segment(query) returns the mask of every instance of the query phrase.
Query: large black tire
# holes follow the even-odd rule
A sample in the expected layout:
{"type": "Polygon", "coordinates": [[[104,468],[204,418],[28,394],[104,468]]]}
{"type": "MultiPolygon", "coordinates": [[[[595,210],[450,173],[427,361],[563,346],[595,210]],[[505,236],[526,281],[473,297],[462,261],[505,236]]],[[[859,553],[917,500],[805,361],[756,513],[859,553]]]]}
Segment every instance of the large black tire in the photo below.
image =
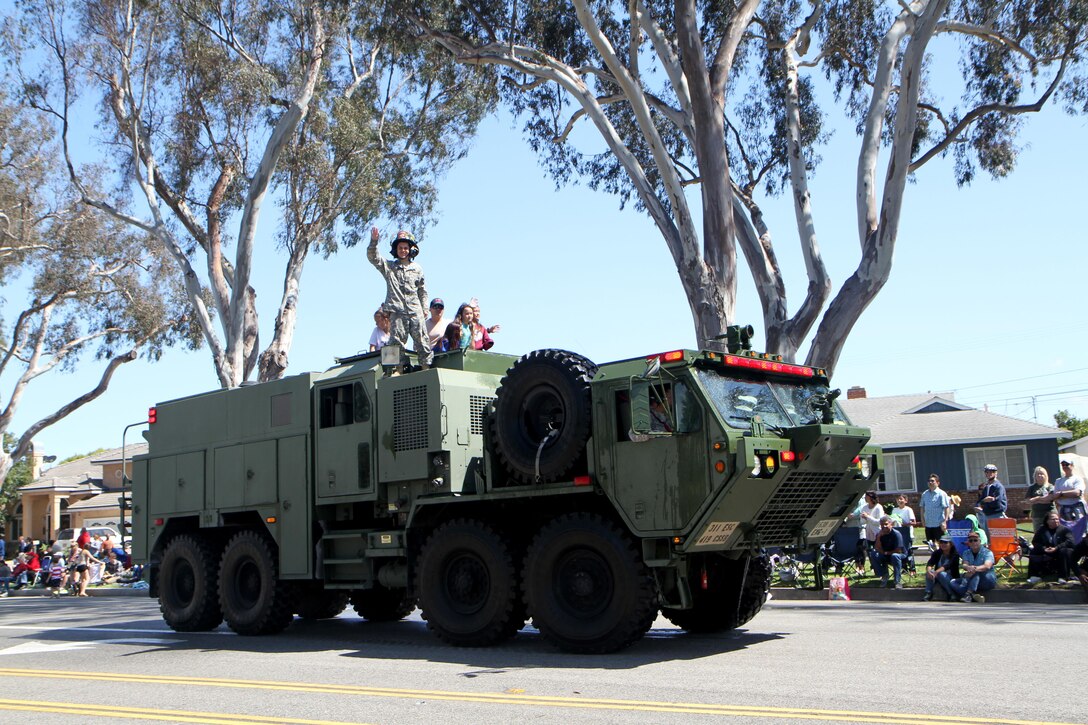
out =
{"type": "Polygon", "coordinates": [[[300,587],[295,590],[294,612],[301,618],[308,620],[317,620],[334,618],[344,611],[348,603],[348,592],[335,590],[323,590],[310,587],[300,587]]]}
{"type": "Polygon", "coordinates": [[[416,600],[410,597],[405,589],[389,589],[376,584],[371,590],[354,590],[351,595],[351,603],[355,612],[360,616],[372,622],[383,622],[398,621],[408,616],[416,608],[416,600]]]}
{"type": "Polygon", "coordinates": [[[278,579],[276,560],[272,546],[267,539],[255,531],[247,530],[238,533],[227,543],[220,563],[219,580],[220,605],[227,624],[235,632],[242,635],[262,635],[282,631],[292,620],[294,598],[288,585],[278,579]]]}
{"type": "Polygon", "coordinates": [[[431,630],[441,639],[456,646],[476,647],[489,646],[513,635],[524,622],[524,612],[519,601],[518,580],[510,545],[507,540],[488,525],[478,521],[458,519],[444,524],[435,531],[424,545],[417,570],[416,589],[419,594],[422,615],[431,630]]]}
{"type": "Polygon", "coordinates": [[[494,414],[491,419],[491,433],[498,459],[514,480],[526,483],[536,482],[537,455],[542,441],[549,440],[540,452],[539,469],[539,483],[559,480],[580,465],[584,468],[586,443],[590,434],[591,416],[590,382],[598,369],[591,361],[575,353],[549,349],[531,352],[514,363],[507,372],[496,394],[494,414]],[[549,439],[547,435],[554,430],[556,435],[549,439]]]}
{"type": "Polygon", "coordinates": [[[209,541],[197,535],[180,535],[169,542],[162,559],[158,576],[160,610],[166,623],[175,631],[184,632],[207,631],[216,628],[223,619],[218,598],[219,553],[209,541]]]}
{"type": "Polygon", "coordinates": [[[537,535],[528,553],[525,574],[525,596],[534,624],[549,641],[565,651],[593,654],[613,652],[628,646],[640,639],[651,626],[657,614],[657,598],[653,579],[633,541],[616,525],[595,514],[575,513],[561,516],[545,526],[537,535]]]}
{"type": "Polygon", "coordinates": [[[702,587],[699,573],[691,594],[694,606],[690,609],[662,608],[662,614],[673,624],[690,632],[705,633],[722,632],[737,628],[752,619],[761,609],[767,598],[771,576],[771,566],[767,556],[745,557],[735,560],[716,554],[709,554],[702,561],[707,577],[707,588],[702,587]],[[745,562],[748,570],[745,575],[745,562]]]}

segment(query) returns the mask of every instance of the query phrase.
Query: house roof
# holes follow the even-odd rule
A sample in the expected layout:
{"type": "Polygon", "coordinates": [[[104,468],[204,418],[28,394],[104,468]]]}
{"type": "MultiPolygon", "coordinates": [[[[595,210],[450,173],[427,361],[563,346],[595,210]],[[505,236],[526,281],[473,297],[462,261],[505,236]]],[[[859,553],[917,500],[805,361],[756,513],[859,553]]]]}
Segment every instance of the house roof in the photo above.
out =
{"type": "Polygon", "coordinates": [[[145,440],[127,444],[124,448],[117,448],[101,452],[93,457],[92,463],[99,466],[109,463],[120,463],[122,460],[122,451],[124,460],[129,461],[135,456],[148,453],[148,444],[145,440]]]}
{"type": "Polygon", "coordinates": [[[76,502],[71,504],[67,507],[67,512],[79,511],[109,509],[115,511],[120,511],[120,499],[122,491],[108,491],[76,502]]]}
{"type": "Polygon", "coordinates": [[[869,427],[873,433],[872,443],[889,448],[926,445],[983,443],[1059,438],[1064,430],[987,411],[970,408],[954,401],[954,397],[951,393],[936,394],[921,394],[852,399],[839,401],[848,415],[855,423],[869,427]]]}
{"type": "MultiPolygon", "coordinates": [[[[24,492],[46,491],[51,490],[70,493],[96,493],[102,490],[101,466],[105,463],[121,461],[122,448],[118,447],[51,467],[33,481],[20,487],[19,491],[24,492]]],[[[124,450],[126,459],[147,451],[147,442],[129,444],[124,450]]]]}

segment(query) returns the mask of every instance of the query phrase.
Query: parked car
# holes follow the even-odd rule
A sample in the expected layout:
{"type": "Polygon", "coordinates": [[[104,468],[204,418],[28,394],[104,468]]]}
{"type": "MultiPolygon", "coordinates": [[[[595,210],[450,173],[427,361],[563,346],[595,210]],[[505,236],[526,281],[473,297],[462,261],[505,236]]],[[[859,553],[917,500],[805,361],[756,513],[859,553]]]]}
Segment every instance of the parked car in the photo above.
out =
{"type": "MultiPolygon", "coordinates": [[[[81,529],[69,528],[58,530],[56,539],[51,549],[54,553],[58,551],[67,552],[79,536],[81,529]]],[[[115,528],[107,526],[95,526],[86,528],[92,538],[97,534],[102,540],[109,538],[115,546],[121,547],[121,535],[115,528]]]]}

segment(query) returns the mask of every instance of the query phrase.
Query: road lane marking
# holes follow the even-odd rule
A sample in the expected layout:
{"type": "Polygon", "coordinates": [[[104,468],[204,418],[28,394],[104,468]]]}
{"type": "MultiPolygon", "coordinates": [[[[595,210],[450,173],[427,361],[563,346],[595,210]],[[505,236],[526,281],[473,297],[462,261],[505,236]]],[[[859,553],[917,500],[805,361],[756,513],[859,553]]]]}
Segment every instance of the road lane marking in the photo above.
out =
{"type": "Polygon", "coordinates": [[[572,697],[520,695],[501,693],[466,693],[447,691],[398,689],[335,684],[248,680],[181,676],[0,668],[0,676],[128,683],[165,684],[358,696],[432,700],[505,705],[667,713],[757,717],[838,722],[861,722],[891,725],[1078,725],[1071,723],[908,713],[883,713],[854,710],[829,710],[701,703],[665,702],[572,697]]]}
{"type": "Polygon", "coordinates": [[[256,715],[165,710],[112,705],[77,704],[66,702],[44,702],[39,700],[27,701],[0,698],[0,710],[91,716],[98,718],[120,718],[144,720],[162,720],[171,722],[198,723],[209,725],[266,725],[284,723],[291,725],[359,725],[343,721],[333,721],[279,717],[265,717],[256,715]]]}

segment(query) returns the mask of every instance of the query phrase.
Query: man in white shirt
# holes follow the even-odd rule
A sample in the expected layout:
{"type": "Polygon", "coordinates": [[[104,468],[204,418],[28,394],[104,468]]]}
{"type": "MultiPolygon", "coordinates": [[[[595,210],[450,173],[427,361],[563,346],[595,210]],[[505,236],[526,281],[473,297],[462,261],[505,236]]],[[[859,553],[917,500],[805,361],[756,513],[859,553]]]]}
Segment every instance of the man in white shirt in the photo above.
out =
{"type": "Polygon", "coordinates": [[[1051,496],[1053,501],[1057,504],[1059,516],[1062,521],[1076,521],[1086,515],[1084,499],[1085,486],[1082,480],[1074,474],[1074,464],[1072,459],[1062,459],[1060,462],[1063,475],[1054,482],[1054,490],[1051,496]]]}

